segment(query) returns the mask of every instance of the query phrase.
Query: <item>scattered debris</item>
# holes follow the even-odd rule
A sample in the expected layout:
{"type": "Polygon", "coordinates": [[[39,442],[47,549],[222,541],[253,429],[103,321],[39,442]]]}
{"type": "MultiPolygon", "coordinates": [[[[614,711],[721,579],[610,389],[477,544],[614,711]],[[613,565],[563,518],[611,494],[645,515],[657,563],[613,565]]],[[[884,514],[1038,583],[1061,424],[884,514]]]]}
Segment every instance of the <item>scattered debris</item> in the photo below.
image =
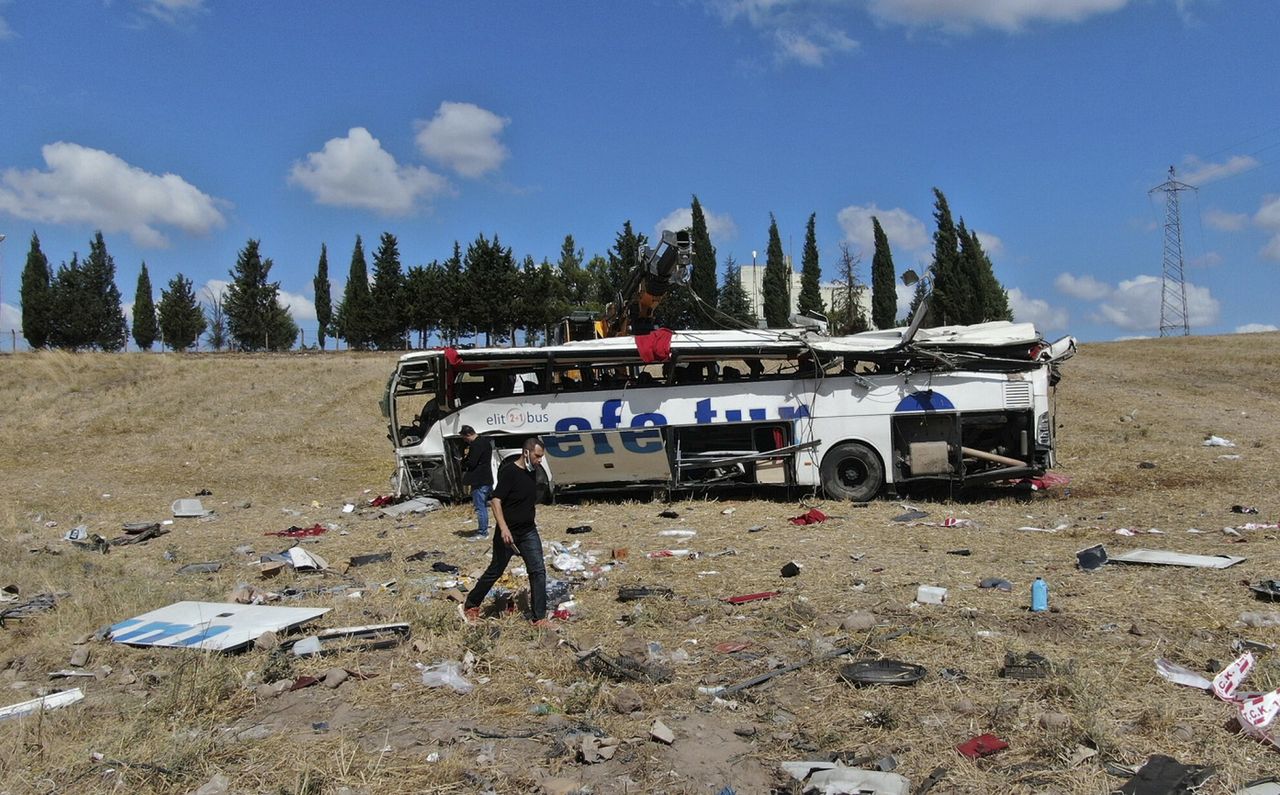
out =
{"type": "Polygon", "coordinates": [[[383,505],[380,510],[381,514],[385,516],[396,517],[411,513],[422,513],[434,511],[443,507],[443,503],[438,499],[427,497],[420,497],[398,503],[383,505]]]}
{"type": "Polygon", "coordinates": [[[0,707],[0,720],[6,720],[12,718],[25,716],[36,712],[57,709],[83,700],[84,694],[80,688],[75,688],[3,707],[0,707]]]}
{"type": "Polygon", "coordinates": [[[782,762],[781,770],[803,785],[803,792],[817,792],[823,795],[838,795],[845,793],[876,795],[910,795],[909,780],[897,773],[867,770],[854,767],[847,767],[838,762],[814,761],[782,762]]]}
{"type": "Polygon", "coordinates": [[[859,685],[887,684],[905,686],[915,684],[925,676],[927,670],[922,666],[889,659],[866,659],[841,666],[839,677],[850,684],[859,685]]]}
{"type": "Polygon", "coordinates": [[[668,745],[672,745],[675,740],[674,732],[661,721],[661,719],[656,719],[650,729],[650,737],[656,741],[668,745]]]}
{"type": "Polygon", "coordinates": [[[157,522],[126,523],[122,528],[125,534],[111,540],[110,545],[119,546],[135,544],[142,544],[152,539],[168,533],[170,529],[157,522]]]}
{"type": "Polygon", "coordinates": [[[647,598],[656,597],[667,599],[675,598],[672,588],[657,586],[625,586],[618,588],[617,601],[622,602],[636,601],[647,598]]]}
{"type": "Polygon", "coordinates": [[[890,521],[902,523],[914,521],[925,518],[929,515],[926,511],[915,509],[910,509],[903,513],[892,518],[890,521]]]}
{"type": "Polygon", "coordinates": [[[296,656],[312,656],[330,654],[338,651],[359,650],[367,651],[397,646],[410,636],[410,626],[407,622],[376,625],[354,626],[329,629],[295,641],[291,646],[292,653],[296,656]]]}
{"type": "Polygon", "coordinates": [[[584,733],[581,737],[578,753],[583,763],[594,764],[612,759],[617,751],[621,741],[611,737],[599,738],[591,734],[584,733]]]}
{"type": "Polygon", "coordinates": [[[171,507],[172,513],[175,518],[197,518],[210,515],[212,511],[206,510],[199,499],[189,498],[181,498],[173,502],[171,507]]]}
{"type": "Polygon", "coordinates": [[[976,736],[956,746],[957,752],[970,759],[975,759],[991,755],[1008,748],[1009,744],[993,734],[988,733],[976,736]]]}
{"type": "Polygon", "coordinates": [[[992,577],[990,578],[985,578],[979,582],[978,587],[981,589],[990,589],[999,590],[1005,592],[1010,592],[1014,589],[1012,583],[1005,579],[992,577]]]}
{"type": "Polygon", "coordinates": [[[577,526],[566,528],[566,534],[583,534],[592,532],[592,525],[580,525],[577,526]]]}
{"type": "Polygon", "coordinates": [[[794,671],[812,664],[840,657],[855,651],[859,647],[848,647],[834,650],[824,655],[817,656],[799,663],[779,667],[762,674],[726,687],[714,688],[713,695],[720,696],[730,695],[766,682],[780,675],[794,671]]]}
{"type": "Polygon", "coordinates": [[[1280,580],[1272,579],[1267,580],[1263,580],[1247,586],[1256,594],[1257,598],[1269,601],[1275,601],[1280,600],[1280,580]]]}
{"type": "Polygon", "coordinates": [[[1259,512],[1258,508],[1250,506],[1237,505],[1232,505],[1229,512],[1240,514],[1258,514],[1259,512]]]}
{"type": "Polygon", "coordinates": [[[945,553],[949,555],[962,556],[969,557],[972,553],[969,548],[962,548],[960,549],[950,550],[945,553]]]}
{"type": "Polygon", "coordinates": [[[1236,447],[1235,443],[1224,438],[1214,435],[1212,435],[1202,442],[1202,446],[1209,447],[1236,447]]]}
{"type": "Polygon", "coordinates": [[[1201,568],[1223,569],[1244,561],[1247,558],[1224,555],[1207,556],[1187,554],[1160,550],[1134,549],[1110,558],[1108,562],[1183,566],[1201,568]]]}
{"type": "Polygon", "coordinates": [[[1185,765],[1168,756],[1154,755],[1118,790],[1123,795],[1179,795],[1193,792],[1216,774],[1214,767],[1204,766],[1185,765]]]}
{"type": "Polygon", "coordinates": [[[697,531],[690,529],[680,528],[659,531],[658,535],[663,537],[684,538],[690,538],[697,535],[697,531]]]}
{"type": "Polygon", "coordinates": [[[668,667],[655,662],[641,661],[630,655],[622,655],[612,657],[603,652],[599,646],[578,655],[576,662],[579,667],[591,673],[609,678],[615,681],[635,681],[657,683],[669,681],[672,677],[672,670],[668,667]]]}
{"type": "Polygon", "coordinates": [[[830,517],[818,509],[814,508],[804,514],[788,519],[789,523],[794,525],[801,526],[821,523],[826,521],[830,517]]]}
{"type": "Polygon", "coordinates": [[[1000,671],[1000,677],[1018,680],[1029,680],[1045,678],[1052,670],[1052,666],[1049,660],[1036,652],[1032,651],[1024,654],[1016,654],[1012,652],[1006,652],[1003,665],[1000,671]]]}
{"type": "Polygon", "coordinates": [[[296,526],[292,526],[283,531],[268,531],[263,535],[293,538],[313,537],[321,535],[328,532],[328,528],[317,523],[312,526],[304,528],[296,526]]]}
{"type": "Polygon", "coordinates": [[[445,661],[430,666],[426,666],[420,663],[415,663],[415,667],[421,671],[421,681],[425,686],[434,688],[441,687],[447,687],[456,693],[465,695],[471,692],[473,688],[473,684],[464,678],[461,672],[464,663],[457,661],[445,661]]]}
{"type": "Polygon", "coordinates": [[[792,560],[782,567],[780,572],[782,577],[787,578],[798,576],[801,572],[801,566],[792,560]]]}
{"type": "Polygon", "coordinates": [[[726,598],[724,601],[732,605],[738,605],[751,602],[770,599],[781,594],[781,591],[770,591],[736,596],[726,598]]]}
{"type": "Polygon", "coordinates": [[[263,633],[290,628],[314,619],[328,612],[330,608],[301,608],[186,601],[173,604],[112,625],[107,634],[112,642],[128,645],[191,648],[213,651],[232,651],[247,646],[263,633]]]}
{"type": "Polygon", "coordinates": [[[938,586],[922,585],[918,587],[915,602],[922,604],[928,604],[941,605],[945,603],[948,597],[948,589],[938,586]]]}
{"type": "Polygon", "coordinates": [[[1099,544],[1078,551],[1076,554],[1077,564],[1080,569],[1087,572],[1095,571],[1105,566],[1108,561],[1107,553],[1103,545],[1099,544]]]}
{"type": "Polygon", "coordinates": [[[52,593],[40,593],[25,601],[14,606],[0,611],[0,628],[6,620],[18,620],[30,618],[55,608],[60,595],[52,593]]]}
{"type": "Polygon", "coordinates": [[[348,560],[347,567],[348,569],[376,563],[390,562],[392,556],[392,552],[389,551],[385,552],[375,553],[353,556],[348,560]]]}

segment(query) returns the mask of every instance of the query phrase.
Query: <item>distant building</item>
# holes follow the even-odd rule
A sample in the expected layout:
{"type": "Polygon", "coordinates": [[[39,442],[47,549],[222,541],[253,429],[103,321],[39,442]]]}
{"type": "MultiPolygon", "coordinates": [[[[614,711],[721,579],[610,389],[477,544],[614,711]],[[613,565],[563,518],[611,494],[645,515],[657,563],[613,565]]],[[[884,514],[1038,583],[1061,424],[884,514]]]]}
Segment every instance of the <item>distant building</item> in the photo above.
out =
{"type": "MultiPolygon", "coordinates": [[[[740,265],[739,275],[741,283],[747,295],[752,311],[758,318],[763,316],[763,304],[762,289],[765,264],[751,265],[740,265]]],[[[830,281],[820,284],[820,293],[828,316],[830,316],[836,295],[844,286],[838,282],[830,281]]],[[[790,305],[792,314],[796,311],[800,294],[801,274],[791,267],[789,277],[791,300],[790,305]]],[[[869,323],[871,322],[871,295],[870,286],[866,285],[859,299],[860,306],[869,323]]]]}

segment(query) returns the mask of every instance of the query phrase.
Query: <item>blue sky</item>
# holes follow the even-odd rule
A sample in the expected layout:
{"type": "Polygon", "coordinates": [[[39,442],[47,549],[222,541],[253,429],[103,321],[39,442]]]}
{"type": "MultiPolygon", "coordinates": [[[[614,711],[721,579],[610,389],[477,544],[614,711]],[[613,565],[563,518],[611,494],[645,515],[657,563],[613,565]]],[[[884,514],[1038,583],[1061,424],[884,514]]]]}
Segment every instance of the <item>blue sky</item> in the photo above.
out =
{"type": "Polygon", "coordinates": [[[881,217],[900,271],[930,256],[934,185],[945,191],[954,213],[980,232],[1020,320],[1035,321],[1049,337],[1071,332],[1086,341],[1158,334],[1164,203],[1147,191],[1165,180],[1170,165],[1199,191],[1181,195],[1188,302],[1193,334],[1277,329],[1280,286],[1280,17],[1272,0],[682,0],[617,3],[250,2],[239,0],[0,0],[0,234],[0,333],[17,324],[19,276],[33,229],[54,265],[86,250],[95,228],[104,231],[126,302],[145,259],[157,291],[177,272],[217,288],[248,238],[258,238],[310,343],[315,333],[311,283],[322,242],[327,244],[337,298],[357,233],[371,252],[383,230],[397,234],[405,266],[448,257],[454,242],[495,233],[520,256],[555,259],[566,233],[591,255],[605,252],[625,219],[651,236],[700,196],[719,256],[750,264],[752,249],[765,249],[770,211],[798,262],[808,215],[815,212],[824,271],[832,278],[842,241],[870,265],[870,215],[881,217]]]}

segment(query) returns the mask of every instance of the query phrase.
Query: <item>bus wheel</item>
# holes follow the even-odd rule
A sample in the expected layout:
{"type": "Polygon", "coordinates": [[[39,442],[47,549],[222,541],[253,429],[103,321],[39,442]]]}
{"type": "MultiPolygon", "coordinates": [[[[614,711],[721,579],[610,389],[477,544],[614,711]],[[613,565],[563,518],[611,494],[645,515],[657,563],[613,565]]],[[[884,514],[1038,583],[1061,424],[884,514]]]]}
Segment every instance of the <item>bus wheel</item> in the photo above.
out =
{"type": "Polygon", "coordinates": [[[884,485],[884,470],[879,458],[870,448],[863,444],[854,442],[847,442],[835,446],[823,459],[820,472],[823,489],[829,498],[857,502],[864,502],[873,499],[884,485]]]}

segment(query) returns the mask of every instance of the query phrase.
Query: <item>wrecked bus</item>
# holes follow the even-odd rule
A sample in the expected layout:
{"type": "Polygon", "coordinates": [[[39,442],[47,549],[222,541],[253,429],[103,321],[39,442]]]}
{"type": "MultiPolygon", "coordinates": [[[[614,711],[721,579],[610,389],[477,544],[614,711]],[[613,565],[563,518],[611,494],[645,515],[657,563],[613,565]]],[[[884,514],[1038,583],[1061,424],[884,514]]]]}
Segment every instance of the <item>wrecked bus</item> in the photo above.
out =
{"type": "Polygon", "coordinates": [[[1072,337],[1048,345],[1030,324],[995,322],[969,326],[893,329],[830,338],[806,330],[666,331],[540,347],[441,349],[404,354],[390,378],[382,406],[397,459],[392,484],[397,495],[466,499],[460,468],[464,443],[458,432],[466,424],[494,440],[496,464],[534,434],[543,438],[547,454],[540,477],[552,495],[598,490],[645,489],[672,492],[723,487],[781,486],[820,491],[833,499],[866,501],[887,488],[925,481],[965,484],[1041,474],[1054,464],[1054,393],[1059,363],[1075,352],[1072,337]]]}

